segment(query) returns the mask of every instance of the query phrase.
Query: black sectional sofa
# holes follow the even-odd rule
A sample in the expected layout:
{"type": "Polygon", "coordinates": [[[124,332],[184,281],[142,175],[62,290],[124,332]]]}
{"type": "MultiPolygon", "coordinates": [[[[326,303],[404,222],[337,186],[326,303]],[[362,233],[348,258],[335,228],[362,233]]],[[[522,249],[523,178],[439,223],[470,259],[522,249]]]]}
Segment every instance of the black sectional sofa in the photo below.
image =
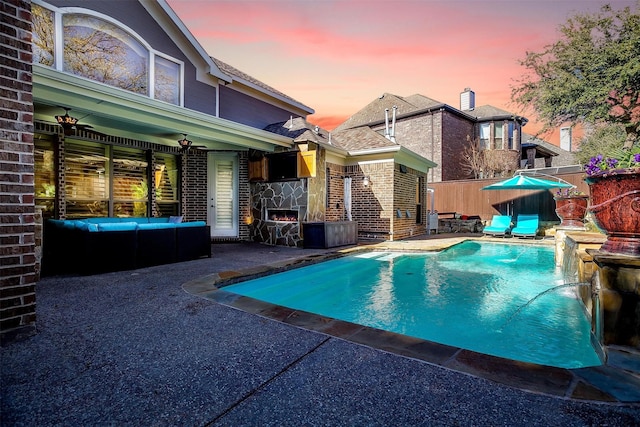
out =
{"type": "Polygon", "coordinates": [[[46,220],[44,227],[42,269],[42,275],[71,274],[92,274],[133,269],[150,266],[191,260],[206,256],[211,258],[211,247],[210,228],[204,221],[186,222],[174,222],[167,218],[102,217],[76,220],[46,220]]]}

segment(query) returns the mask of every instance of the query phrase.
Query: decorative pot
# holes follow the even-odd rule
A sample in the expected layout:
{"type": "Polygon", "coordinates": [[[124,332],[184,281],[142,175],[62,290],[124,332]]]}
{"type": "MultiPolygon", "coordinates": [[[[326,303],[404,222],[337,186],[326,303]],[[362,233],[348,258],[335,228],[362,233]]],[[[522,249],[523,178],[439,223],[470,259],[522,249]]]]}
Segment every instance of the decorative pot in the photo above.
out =
{"type": "Polygon", "coordinates": [[[640,169],[622,169],[607,171],[603,173],[586,177],[585,180],[589,185],[591,197],[591,204],[587,211],[592,213],[596,225],[607,234],[607,239],[600,249],[604,252],[635,256],[640,256],[640,169]]]}
{"type": "Polygon", "coordinates": [[[561,220],[560,227],[571,227],[580,228],[584,227],[584,218],[586,214],[589,196],[583,195],[585,196],[572,196],[564,197],[558,196],[554,197],[556,205],[555,211],[557,215],[561,220]]]}

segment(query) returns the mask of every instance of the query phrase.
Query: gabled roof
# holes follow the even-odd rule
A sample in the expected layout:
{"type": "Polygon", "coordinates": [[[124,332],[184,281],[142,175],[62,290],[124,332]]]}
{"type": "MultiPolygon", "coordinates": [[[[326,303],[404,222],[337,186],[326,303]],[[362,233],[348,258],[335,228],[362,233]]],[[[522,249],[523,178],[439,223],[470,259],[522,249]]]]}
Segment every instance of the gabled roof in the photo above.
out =
{"type": "Polygon", "coordinates": [[[528,119],[490,105],[486,105],[467,110],[460,110],[449,105],[425,96],[419,94],[415,94],[407,97],[402,97],[393,94],[385,93],[382,96],[376,99],[357,112],[335,129],[336,131],[365,126],[375,126],[385,122],[384,109],[389,109],[389,120],[391,120],[391,113],[393,106],[397,106],[396,117],[398,119],[427,112],[436,108],[445,110],[449,112],[466,118],[472,121],[480,122],[493,120],[508,119],[521,121],[523,123],[527,123],[528,119]]]}
{"type": "MultiPolygon", "coordinates": [[[[208,68],[207,72],[216,77],[224,81],[230,82],[231,80],[226,74],[219,69],[206,52],[205,50],[165,0],[158,0],[154,1],[144,0],[139,0],[143,7],[145,7],[156,19],[160,19],[158,16],[153,14],[156,5],[158,6],[176,27],[197,53],[201,60],[205,62],[208,68]]],[[[157,21],[162,25],[162,20],[157,21]]],[[[171,36],[170,32],[166,33],[171,36]]]]}
{"type": "Polygon", "coordinates": [[[149,11],[153,10],[156,4],[163,10],[166,15],[206,64],[208,68],[207,72],[225,82],[231,83],[235,80],[260,92],[296,107],[310,114],[314,113],[313,109],[305,105],[283,93],[235,68],[216,58],[209,56],[197,40],[165,0],[150,1],[148,0],[140,0],[143,6],[149,11]]]}
{"type": "Polygon", "coordinates": [[[251,76],[224,62],[212,56],[211,59],[221,71],[230,76],[235,80],[253,88],[259,91],[275,97],[286,102],[294,105],[310,114],[314,114],[314,110],[298,101],[251,76]]]}
{"type": "Polygon", "coordinates": [[[567,166],[576,164],[575,155],[574,153],[563,149],[555,145],[529,134],[523,133],[522,136],[522,148],[535,147],[541,154],[545,153],[549,156],[554,157],[553,162],[555,166],[567,166]]]}
{"type": "Polygon", "coordinates": [[[419,94],[415,94],[408,97],[402,97],[389,93],[385,93],[367,105],[337,127],[335,131],[359,127],[384,120],[384,110],[389,108],[391,120],[391,113],[393,106],[397,107],[396,115],[402,115],[439,105],[444,105],[440,102],[419,94]]]}
{"type": "Polygon", "coordinates": [[[296,117],[284,122],[280,122],[272,124],[264,128],[264,130],[280,135],[291,138],[295,142],[312,142],[320,144],[333,145],[333,141],[330,141],[329,132],[310,123],[305,119],[301,117],[296,117]]]}
{"type": "Polygon", "coordinates": [[[475,117],[479,122],[493,120],[506,119],[517,120],[525,124],[528,122],[528,119],[505,110],[489,105],[483,105],[467,110],[463,112],[475,117]]]}
{"type": "Polygon", "coordinates": [[[305,118],[299,117],[283,122],[275,123],[266,127],[264,130],[292,139],[296,143],[313,142],[324,148],[329,152],[336,154],[340,157],[355,160],[392,159],[397,162],[401,162],[418,170],[425,171],[438,165],[416,153],[391,141],[372,129],[366,126],[331,133],[310,123],[305,118]]]}

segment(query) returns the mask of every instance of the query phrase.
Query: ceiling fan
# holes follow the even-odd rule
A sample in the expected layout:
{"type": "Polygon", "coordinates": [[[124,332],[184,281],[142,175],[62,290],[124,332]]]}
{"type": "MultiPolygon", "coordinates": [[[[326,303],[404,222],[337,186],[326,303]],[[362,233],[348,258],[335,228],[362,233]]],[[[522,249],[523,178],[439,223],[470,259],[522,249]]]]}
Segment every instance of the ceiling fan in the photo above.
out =
{"type": "MultiPolygon", "coordinates": [[[[71,111],[71,108],[63,106],[56,106],[65,110],[65,115],[56,115],[55,118],[57,122],[63,129],[65,136],[68,136],[72,134],[73,129],[79,130],[83,130],[91,132],[100,135],[105,135],[98,132],[87,130],[93,128],[92,126],[84,124],[80,124],[77,122],[81,119],[78,119],[69,115],[69,111],[71,111]]],[[[83,118],[88,116],[85,115],[83,118]]]]}

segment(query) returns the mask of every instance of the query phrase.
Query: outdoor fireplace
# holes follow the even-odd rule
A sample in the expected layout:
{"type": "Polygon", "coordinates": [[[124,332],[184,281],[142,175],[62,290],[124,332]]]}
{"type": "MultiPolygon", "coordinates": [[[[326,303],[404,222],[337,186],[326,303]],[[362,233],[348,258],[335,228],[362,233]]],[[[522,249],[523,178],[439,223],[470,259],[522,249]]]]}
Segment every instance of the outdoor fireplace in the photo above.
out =
{"type": "Polygon", "coordinates": [[[299,221],[299,210],[281,209],[265,209],[265,214],[264,219],[267,221],[274,221],[295,222],[299,221]]]}

